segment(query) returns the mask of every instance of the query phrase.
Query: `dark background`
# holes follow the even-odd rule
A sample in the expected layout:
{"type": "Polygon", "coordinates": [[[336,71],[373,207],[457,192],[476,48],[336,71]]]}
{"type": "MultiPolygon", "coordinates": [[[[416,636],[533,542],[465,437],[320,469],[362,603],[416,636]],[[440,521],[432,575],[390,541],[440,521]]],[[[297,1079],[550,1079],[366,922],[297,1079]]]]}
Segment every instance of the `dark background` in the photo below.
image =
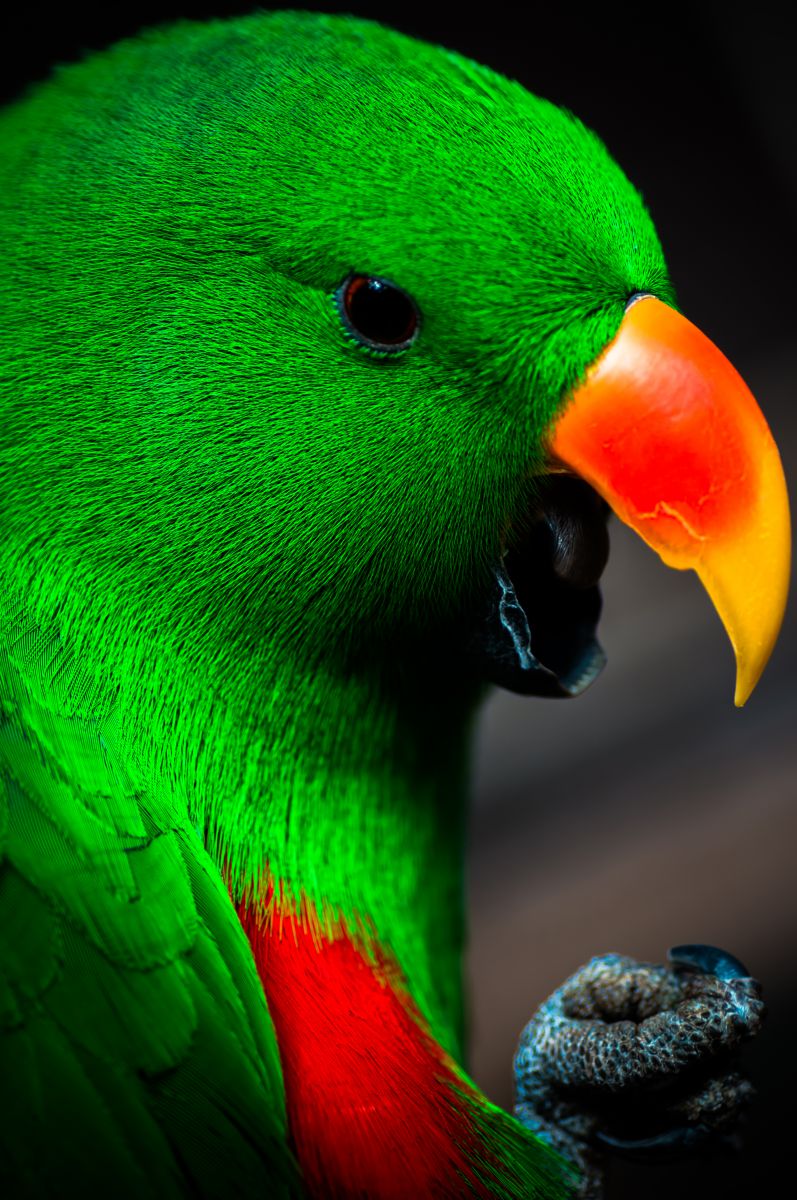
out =
{"type": "MultiPolygon", "coordinates": [[[[473,1019],[472,1073],[493,1100],[511,1106],[511,1060],[518,1034],[538,1002],[592,954],[612,950],[660,961],[671,943],[703,940],[732,950],[764,982],[771,1016],[759,1043],[745,1057],[760,1093],[743,1154],[735,1159],[647,1169],[613,1164],[608,1200],[667,1197],[759,1197],[790,1190],[797,986],[795,955],[797,838],[794,670],[797,648],[793,603],[782,637],[758,690],[744,711],[734,710],[732,654],[718,621],[693,575],[667,571],[637,539],[614,522],[601,632],[611,664],[595,687],[576,702],[539,701],[496,693],[486,707],[476,747],[470,870],[471,938],[469,972],[473,1019]]],[[[750,384],[770,422],[790,480],[797,471],[794,277],[797,182],[795,47],[784,18],[758,5],[643,5],[509,7],[498,2],[452,15],[436,4],[297,4],[293,7],[355,12],[477,58],[570,109],[598,132],[645,197],[660,232],[683,309],[724,351],[750,384]]],[[[116,4],[96,15],[87,4],[51,7],[32,2],[17,14],[3,41],[2,100],[46,73],[53,62],[70,60],[161,20],[249,11],[251,4],[116,4]]]]}

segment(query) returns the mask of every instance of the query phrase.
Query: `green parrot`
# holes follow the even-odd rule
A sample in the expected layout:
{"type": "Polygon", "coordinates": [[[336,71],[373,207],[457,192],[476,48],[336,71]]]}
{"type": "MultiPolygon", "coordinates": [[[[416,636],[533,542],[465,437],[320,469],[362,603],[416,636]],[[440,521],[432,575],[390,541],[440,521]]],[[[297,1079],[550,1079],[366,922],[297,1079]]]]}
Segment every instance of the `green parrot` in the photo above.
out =
{"type": "MultiPolygon", "coordinates": [[[[470,737],[480,702],[493,684],[541,695],[576,696],[597,677],[604,659],[595,635],[610,507],[673,567],[697,569],[735,645],[738,704],[750,694],[778,635],[788,576],[788,505],[778,455],[756,403],[725,358],[679,313],[657,236],[640,197],[596,137],[573,117],[485,67],[364,20],[293,11],[158,27],[64,68],[2,113],[2,540],[0,544],[0,1012],[3,1078],[0,1168],[14,1196],[513,1197],[562,1198],[579,1185],[559,1113],[524,1102],[512,1116],[484,1098],[465,1070],[463,856],[470,737]]],[[[758,1022],[755,991],[706,957],[661,975],[657,1015],[674,1047],[671,1072],[731,1044],[728,1013],[749,1033],[758,1022]]],[[[541,1008],[548,1077],[566,1091],[581,1052],[563,1013],[541,1008]]],[[[581,1013],[580,1029],[606,1028],[607,1010],[581,1013]]]]}

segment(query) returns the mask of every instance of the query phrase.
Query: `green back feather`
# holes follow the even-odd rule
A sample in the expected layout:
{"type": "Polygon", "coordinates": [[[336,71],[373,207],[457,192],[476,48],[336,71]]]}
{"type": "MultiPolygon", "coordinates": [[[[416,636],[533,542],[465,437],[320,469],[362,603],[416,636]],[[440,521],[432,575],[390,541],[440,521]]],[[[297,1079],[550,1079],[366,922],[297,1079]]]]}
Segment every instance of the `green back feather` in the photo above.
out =
{"type": "Polygon", "coordinates": [[[68,696],[84,683],[78,664],[59,640],[32,625],[6,597],[0,604],[0,807],[3,829],[0,875],[0,1039],[4,1086],[0,1102],[1,1173],[14,1195],[96,1194],[182,1196],[190,1185],[197,1195],[250,1194],[287,1195],[295,1189],[297,1173],[286,1146],[282,1079],[274,1034],[246,941],[219,875],[185,813],[138,778],[131,758],[123,764],[93,721],[72,714],[68,696]]]}

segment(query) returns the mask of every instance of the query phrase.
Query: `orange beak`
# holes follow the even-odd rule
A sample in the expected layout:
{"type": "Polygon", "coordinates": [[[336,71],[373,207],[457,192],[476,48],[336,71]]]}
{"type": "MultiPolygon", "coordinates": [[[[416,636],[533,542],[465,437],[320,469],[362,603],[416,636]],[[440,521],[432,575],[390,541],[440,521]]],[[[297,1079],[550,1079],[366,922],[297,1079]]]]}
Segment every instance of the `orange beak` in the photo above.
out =
{"type": "Polygon", "coordinates": [[[790,569],[790,523],[788,499],[780,457],[765,420],[747,386],[722,353],[689,321],[651,295],[632,301],[615,338],[590,369],[550,432],[549,446],[552,457],[579,475],[603,496],[615,513],[672,567],[695,570],[711,598],[734,647],[737,668],[735,702],[740,707],[749,698],[772,652],[784,615],[790,569]]]}

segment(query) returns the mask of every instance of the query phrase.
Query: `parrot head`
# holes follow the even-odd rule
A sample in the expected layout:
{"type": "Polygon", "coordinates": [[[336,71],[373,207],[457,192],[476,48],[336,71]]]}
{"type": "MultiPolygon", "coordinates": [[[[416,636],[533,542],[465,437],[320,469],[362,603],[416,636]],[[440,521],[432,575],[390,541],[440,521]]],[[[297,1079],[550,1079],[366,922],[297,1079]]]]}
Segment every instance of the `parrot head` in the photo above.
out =
{"type": "Polygon", "coordinates": [[[778,455],[755,403],[727,361],[678,311],[657,235],[640,196],[596,137],[575,118],[488,69],[365,20],[289,12],[151,30],[61,73],[6,115],[12,143],[29,176],[8,258],[25,263],[25,322],[5,322],[18,361],[41,364],[16,398],[16,453],[25,457],[13,505],[19,558],[82,595],[102,578],[91,621],[144,657],[158,611],[171,649],[213,645],[217,657],[266,644],[286,659],[344,670],[361,661],[421,674],[443,670],[541,695],[577,695],[597,675],[603,660],[595,636],[609,508],[626,521],[672,566],[698,569],[735,646],[741,703],[762,671],[782,618],[788,572],[788,509],[778,455]],[[60,438],[37,458],[35,404],[48,404],[60,438]]]}

